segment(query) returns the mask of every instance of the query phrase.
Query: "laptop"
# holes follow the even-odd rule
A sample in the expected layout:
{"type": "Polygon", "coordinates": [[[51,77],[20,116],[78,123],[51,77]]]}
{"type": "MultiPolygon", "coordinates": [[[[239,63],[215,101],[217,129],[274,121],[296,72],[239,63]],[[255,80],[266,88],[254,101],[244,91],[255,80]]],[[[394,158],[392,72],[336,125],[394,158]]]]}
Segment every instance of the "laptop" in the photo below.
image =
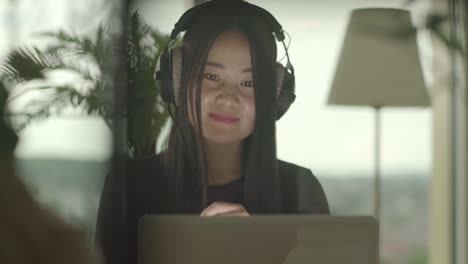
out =
{"type": "Polygon", "coordinates": [[[251,264],[303,264],[307,263],[332,264],[377,264],[379,243],[378,226],[376,219],[370,216],[345,216],[299,215],[261,215],[246,217],[204,217],[184,215],[148,215],[141,218],[138,224],[138,254],[139,264],[251,264]]]}

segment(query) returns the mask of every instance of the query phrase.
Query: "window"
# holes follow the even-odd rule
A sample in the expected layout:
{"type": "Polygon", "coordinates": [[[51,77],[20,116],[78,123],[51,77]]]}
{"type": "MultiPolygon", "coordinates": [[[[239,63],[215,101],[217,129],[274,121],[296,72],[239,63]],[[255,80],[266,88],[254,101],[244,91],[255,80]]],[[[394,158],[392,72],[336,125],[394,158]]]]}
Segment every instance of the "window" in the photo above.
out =
{"type": "MultiPolygon", "coordinates": [[[[110,73],[96,68],[97,64],[92,55],[92,47],[85,47],[86,37],[96,42],[97,29],[100,23],[110,27],[110,32],[117,32],[119,3],[114,1],[41,1],[20,0],[16,1],[2,1],[0,8],[1,17],[6,20],[0,25],[0,32],[7,38],[2,38],[0,45],[0,63],[11,63],[11,52],[22,50],[26,61],[13,61],[18,67],[31,66],[31,58],[43,59],[44,64],[37,66],[46,77],[41,81],[23,82],[19,84],[7,81],[10,92],[7,116],[19,133],[20,140],[15,152],[17,168],[24,181],[39,202],[48,206],[69,222],[85,229],[89,235],[93,236],[95,220],[104,176],[107,172],[112,151],[112,137],[110,128],[98,114],[87,114],[87,108],[82,104],[72,108],[69,103],[72,99],[72,91],[76,91],[74,99],[81,99],[77,95],[90,97],[89,89],[95,85],[97,75],[103,76],[110,73]],[[57,61],[51,60],[54,54],[59,56],[63,64],[59,70],[53,70],[52,65],[57,65],[57,61]],[[55,89],[49,87],[61,87],[62,91],[55,89]],[[57,102],[48,107],[55,98],[57,102]],[[34,51],[33,47],[37,48],[38,52],[34,51]]],[[[12,72],[13,76],[25,78],[31,72],[25,71],[12,72]]],[[[95,100],[108,100],[103,96],[97,96],[95,100]]]]}
{"type": "MultiPolygon", "coordinates": [[[[289,54],[296,71],[296,101],[277,125],[278,157],[311,169],[323,184],[333,215],[372,215],[373,198],[373,111],[369,108],[330,107],[326,105],[327,98],[351,9],[367,7],[393,7],[411,9],[415,25],[421,25],[429,11],[429,1],[421,0],[404,7],[402,1],[380,0],[329,1],[273,0],[251,0],[256,4],[270,11],[288,33],[290,40],[289,54]]],[[[62,115],[32,120],[20,133],[21,141],[16,151],[18,169],[39,201],[48,205],[72,223],[85,227],[92,237],[103,178],[109,170],[113,139],[109,125],[98,115],[86,115],[83,107],[74,108],[66,107],[62,115]]],[[[428,263],[429,206],[428,194],[432,171],[432,110],[388,109],[382,110],[382,188],[381,253],[382,263],[428,263]]],[[[121,8],[115,1],[43,1],[19,0],[0,3],[0,17],[9,18],[10,23],[0,23],[0,31],[9,36],[0,40],[0,62],[7,61],[7,52],[25,45],[35,45],[42,49],[56,44],[52,38],[34,35],[39,32],[63,32],[77,34],[95,34],[99,24],[112,25],[111,30],[119,32],[120,18],[116,15],[121,8]],[[22,17],[32,18],[25,21],[22,17]]],[[[183,12],[193,5],[191,1],[179,0],[142,1],[136,2],[130,11],[138,10],[144,20],[162,34],[169,34],[174,24],[183,12]]],[[[30,103],[38,98],[51,98],[49,91],[27,92],[9,106],[13,124],[22,125],[30,103]]],[[[423,65],[430,65],[432,48],[422,30],[419,41],[423,65]]],[[[46,76],[51,81],[61,83],[72,80],[76,75],[60,72],[46,76]]],[[[429,87],[433,78],[431,70],[425,70],[429,87]]],[[[28,86],[15,88],[12,97],[23,90],[28,86]]],[[[278,44],[279,60],[285,54],[278,44]]]]}

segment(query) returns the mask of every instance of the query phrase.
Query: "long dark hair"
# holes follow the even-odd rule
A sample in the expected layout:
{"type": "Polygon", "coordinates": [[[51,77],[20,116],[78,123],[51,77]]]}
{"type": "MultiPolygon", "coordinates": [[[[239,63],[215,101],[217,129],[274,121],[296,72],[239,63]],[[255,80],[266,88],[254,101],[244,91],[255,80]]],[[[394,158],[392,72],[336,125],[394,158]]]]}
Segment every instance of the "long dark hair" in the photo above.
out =
{"type": "Polygon", "coordinates": [[[277,53],[275,40],[267,20],[255,9],[246,5],[240,5],[236,8],[213,5],[204,9],[188,28],[183,39],[183,59],[181,85],[178,104],[175,110],[175,121],[179,128],[181,134],[172,126],[167,143],[167,148],[163,155],[165,174],[168,178],[170,192],[174,194],[173,207],[177,213],[193,213],[200,212],[207,204],[207,192],[208,186],[206,174],[206,167],[207,161],[204,154],[203,133],[201,124],[200,103],[200,93],[204,69],[209,51],[215,39],[220,33],[230,30],[239,30],[247,36],[252,54],[253,79],[255,88],[255,120],[254,129],[251,135],[244,139],[241,161],[241,172],[244,179],[244,206],[249,213],[271,213],[280,212],[282,203],[276,155],[276,141],[275,122],[276,118],[275,85],[275,66],[277,53]],[[194,94],[196,114],[195,121],[196,132],[189,121],[189,111],[188,98],[192,98],[194,94]]]}

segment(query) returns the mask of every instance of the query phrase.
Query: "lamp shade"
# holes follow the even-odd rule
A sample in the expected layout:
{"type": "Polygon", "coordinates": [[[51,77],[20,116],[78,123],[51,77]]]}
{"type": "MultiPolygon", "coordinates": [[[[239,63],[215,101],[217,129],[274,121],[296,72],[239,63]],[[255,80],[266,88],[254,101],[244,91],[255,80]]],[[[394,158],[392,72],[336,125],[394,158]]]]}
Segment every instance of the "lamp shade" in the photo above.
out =
{"type": "Polygon", "coordinates": [[[422,107],[430,105],[424,82],[422,70],[418,54],[418,49],[416,39],[416,30],[412,25],[409,11],[400,9],[388,8],[367,8],[354,10],[351,15],[328,100],[328,104],[347,105],[367,105],[377,107],[393,106],[398,107],[422,107]]]}

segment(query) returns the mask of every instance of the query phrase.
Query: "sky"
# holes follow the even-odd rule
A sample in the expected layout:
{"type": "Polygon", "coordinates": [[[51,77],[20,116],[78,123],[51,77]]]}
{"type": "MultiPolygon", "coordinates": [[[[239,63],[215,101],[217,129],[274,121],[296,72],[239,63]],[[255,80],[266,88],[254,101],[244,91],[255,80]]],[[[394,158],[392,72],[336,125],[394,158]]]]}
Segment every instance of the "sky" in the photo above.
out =
{"type": "MultiPolygon", "coordinates": [[[[350,13],[353,8],[374,7],[402,7],[404,1],[386,0],[320,1],[290,0],[286,1],[272,0],[255,0],[251,3],[260,5],[272,13],[291,37],[289,53],[296,72],[296,101],[282,119],[277,122],[278,157],[312,169],[315,174],[337,177],[358,176],[369,177],[373,174],[374,137],[374,113],[370,107],[342,107],[326,105],[327,99],[350,13]]],[[[112,20],[112,10],[107,1],[22,0],[14,7],[12,2],[0,1],[0,18],[4,19],[0,26],[0,31],[11,37],[0,39],[0,64],[8,51],[13,47],[38,43],[35,32],[60,28],[71,28],[77,32],[88,32],[95,28],[102,19],[112,20]]],[[[107,160],[112,152],[111,134],[102,120],[90,117],[76,118],[57,117],[35,123],[20,133],[21,139],[15,154],[21,158],[59,158],[83,160],[107,160]]],[[[431,111],[427,109],[393,108],[384,108],[382,112],[381,164],[383,176],[412,172],[429,175],[431,167],[432,135],[431,111]]],[[[162,32],[169,33],[177,19],[190,5],[188,0],[160,0],[156,1],[140,1],[137,6],[146,20],[162,32]]],[[[424,65],[430,64],[428,46],[424,34],[420,34],[420,47],[424,65]]],[[[411,7],[415,24],[425,11],[425,1],[421,0],[419,4],[411,7]]],[[[431,74],[425,74],[425,79],[430,91],[431,74]]]]}

